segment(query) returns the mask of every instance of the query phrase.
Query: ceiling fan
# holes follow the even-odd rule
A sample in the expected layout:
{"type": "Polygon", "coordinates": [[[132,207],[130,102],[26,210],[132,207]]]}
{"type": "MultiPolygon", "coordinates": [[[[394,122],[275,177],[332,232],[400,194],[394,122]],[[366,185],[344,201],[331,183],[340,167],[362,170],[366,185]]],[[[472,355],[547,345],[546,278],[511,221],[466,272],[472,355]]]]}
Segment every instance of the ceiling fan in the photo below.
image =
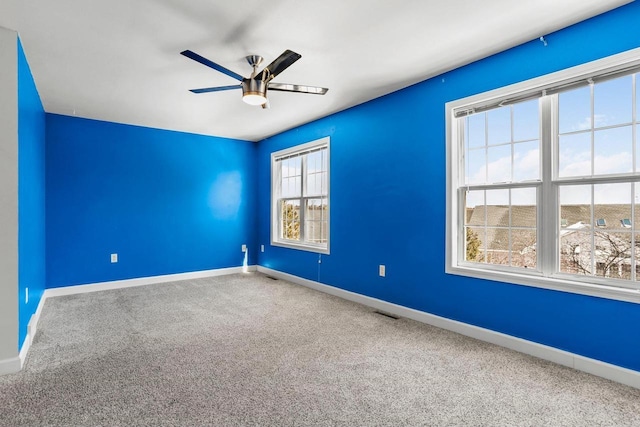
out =
{"type": "Polygon", "coordinates": [[[250,55],[245,58],[253,69],[250,77],[246,78],[189,50],[184,50],[181,54],[204,65],[223,73],[241,82],[239,85],[221,86],[189,90],[195,94],[236,89],[242,89],[243,95],[243,101],[251,105],[260,105],[264,108],[269,108],[267,96],[267,91],[279,91],[294,92],[324,95],[328,90],[328,88],[272,82],[273,79],[299,59],[301,55],[288,49],[258,73],[257,68],[262,62],[263,58],[257,55],[250,55]]]}

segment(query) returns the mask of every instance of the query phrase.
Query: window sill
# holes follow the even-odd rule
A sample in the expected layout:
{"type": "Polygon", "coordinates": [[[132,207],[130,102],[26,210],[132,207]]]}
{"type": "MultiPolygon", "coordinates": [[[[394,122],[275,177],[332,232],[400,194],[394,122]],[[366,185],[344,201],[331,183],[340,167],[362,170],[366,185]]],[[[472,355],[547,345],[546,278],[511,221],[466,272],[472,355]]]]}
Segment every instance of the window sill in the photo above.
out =
{"type": "Polygon", "coordinates": [[[456,275],[501,282],[506,283],[540,288],[571,293],[598,297],[628,302],[640,303],[640,291],[633,289],[596,284],[570,280],[558,277],[546,277],[538,275],[491,271],[464,266],[448,266],[445,273],[456,275]]]}
{"type": "Polygon", "coordinates": [[[281,247],[305,251],[323,254],[328,254],[330,253],[328,245],[326,247],[309,244],[305,244],[301,243],[298,244],[294,243],[279,241],[272,241],[270,245],[281,247]]]}

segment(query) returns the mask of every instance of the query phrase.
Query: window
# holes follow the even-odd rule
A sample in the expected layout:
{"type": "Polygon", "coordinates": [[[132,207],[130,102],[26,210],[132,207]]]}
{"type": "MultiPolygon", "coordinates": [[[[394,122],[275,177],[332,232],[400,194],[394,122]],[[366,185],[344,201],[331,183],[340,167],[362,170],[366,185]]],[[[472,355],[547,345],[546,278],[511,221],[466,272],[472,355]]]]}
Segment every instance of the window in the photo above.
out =
{"type": "Polygon", "coordinates": [[[640,302],[640,49],[550,75],[447,104],[448,146],[448,163],[447,272],[451,273],[640,302]]]}
{"type": "Polygon", "coordinates": [[[273,153],[272,154],[272,210],[271,241],[273,245],[302,249],[322,253],[329,253],[329,137],[273,153]]]}

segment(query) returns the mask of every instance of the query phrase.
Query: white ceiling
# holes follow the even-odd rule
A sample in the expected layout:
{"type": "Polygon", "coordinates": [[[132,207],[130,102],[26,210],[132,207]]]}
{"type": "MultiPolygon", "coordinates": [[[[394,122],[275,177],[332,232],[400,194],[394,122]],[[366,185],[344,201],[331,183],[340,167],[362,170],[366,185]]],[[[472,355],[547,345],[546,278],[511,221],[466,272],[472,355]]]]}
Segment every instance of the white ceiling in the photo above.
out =
{"type": "Polygon", "coordinates": [[[46,112],[255,141],[391,92],[467,63],[541,36],[629,2],[625,0],[344,0],[86,0],[2,0],[0,7],[0,25],[19,32],[46,112]],[[240,90],[194,95],[187,89],[237,84],[232,78],[179,55],[184,49],[190,49],[244,76],[252,71],[243,57],[249,54],[263,55],[266,65],[288,48],[300,53],[303,57],[273,81],[328,87],[330,91],[324,96],[270,91],[271,109],[265,110],[242,103],[240,90]]]}

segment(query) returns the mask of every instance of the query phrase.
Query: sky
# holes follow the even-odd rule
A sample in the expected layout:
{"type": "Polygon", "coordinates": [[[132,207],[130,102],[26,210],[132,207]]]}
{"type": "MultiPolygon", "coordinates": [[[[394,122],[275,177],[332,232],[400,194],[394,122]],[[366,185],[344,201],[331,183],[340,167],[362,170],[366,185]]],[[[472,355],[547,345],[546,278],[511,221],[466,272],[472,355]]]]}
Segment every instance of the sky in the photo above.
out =
{"type": "MultiPolygon", "coordinates": [[[[558,177],[564,178],[625,173],[640,171],[640,134],[640,122],[640,72],[635,77],[639,82],[634,88],[634,76],[629,75],[585,86],[558,94],[558,177]]],[[[535,181],[540,179],[540,163],[538,99],[527,101],[467,116],[465,132],[465,176],[467,184],[535,181]]],[[[598,204],[630,203],[633,198],[640,203],[640,192],[627,183],[595,185],[593,189],[594,202],[598,204]]],[[[532,204],[535,200],[535,191],[525,191],[491,190],[487,195],[487,204],[507,204],[511,196],[511,204],[532,204]]],[[[561,187],[560,195],[562,204],[582,204],[591,202],[592,187],[583,185],[561,187]]],[[[467,207],[483,202],[483,192],[471,192],[467,199],[467,207]]]]}

